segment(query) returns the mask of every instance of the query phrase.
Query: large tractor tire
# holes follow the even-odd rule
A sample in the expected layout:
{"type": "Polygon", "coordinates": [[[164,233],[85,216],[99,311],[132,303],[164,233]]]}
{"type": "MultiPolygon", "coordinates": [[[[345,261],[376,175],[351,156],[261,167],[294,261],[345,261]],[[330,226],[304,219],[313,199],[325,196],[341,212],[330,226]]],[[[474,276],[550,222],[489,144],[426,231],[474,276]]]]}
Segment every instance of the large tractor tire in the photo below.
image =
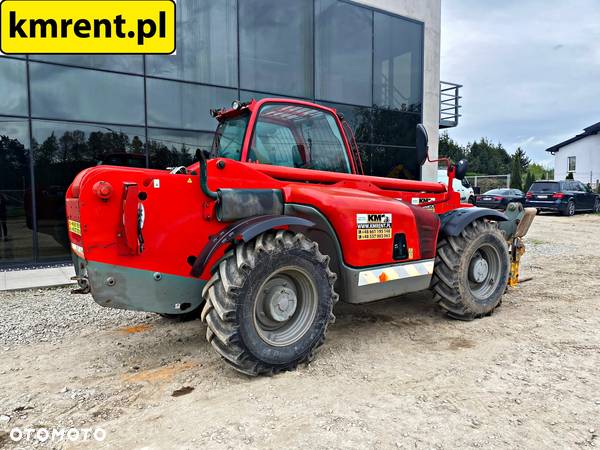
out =
{"type": "Polygon", "coordinates": [[[497,224],[482,220],[478,220],[467,226],[458,237],[446,236],[438,244],[432,284],[435,301],[450,317],[461,320],[471,320],[491,315],[501,303],[502,296],[505,292],[509,275],[510,261],[507,244],[502,233],[497,229],[497,224]]]}
{"type": "Polygon", "coordinates": [[[201,319],[207,323],[207,339],[222,358],[238,371],[251,376],[276,374],[282,371],[294,370],[299,364],[309,362],[317,349],[324,342],[328,326],[335,319],[332,311],[338,297],[334,290],[336,276],[329,268],[329,257],[320,253],[317,244],[304,236],[286,231],[264,233],[251,242],[239,244],[221,260],[212,277],[203,290],[203,296],[206,301],[201,319]]]}

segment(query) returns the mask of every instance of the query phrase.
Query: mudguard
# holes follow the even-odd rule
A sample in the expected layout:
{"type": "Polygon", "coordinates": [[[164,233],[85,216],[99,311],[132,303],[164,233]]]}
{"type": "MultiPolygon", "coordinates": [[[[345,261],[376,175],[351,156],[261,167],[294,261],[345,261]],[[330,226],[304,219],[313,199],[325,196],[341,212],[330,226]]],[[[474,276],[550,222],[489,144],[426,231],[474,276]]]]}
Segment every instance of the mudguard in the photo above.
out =
{"type": "Polygon", "coordinates": [[[441,222],[441,234],[447,236],[458,236],[468,225],[476,220],[484,218],[500,222],[503,222],[508,220],[507,216],[502,212],[486,208],[474,207],[469,208],[462,208],[453,210],[440,216],[441,222]]]}
{"type": "Polygon", "coordinates": [[[281,215],[273,216],[267,215],[244,219],[232,224],[216,235],[211,237],[209,241],[193,264],[191,274],[195,277],[199,277],[204,271],[213,254],[224,244],[232,242],[236,240],[244,242],[248,242],[264,232],[280,227],[291,226],[297,226],[310,228],[316,225],[311,221],[298,217],[281,215]]]}

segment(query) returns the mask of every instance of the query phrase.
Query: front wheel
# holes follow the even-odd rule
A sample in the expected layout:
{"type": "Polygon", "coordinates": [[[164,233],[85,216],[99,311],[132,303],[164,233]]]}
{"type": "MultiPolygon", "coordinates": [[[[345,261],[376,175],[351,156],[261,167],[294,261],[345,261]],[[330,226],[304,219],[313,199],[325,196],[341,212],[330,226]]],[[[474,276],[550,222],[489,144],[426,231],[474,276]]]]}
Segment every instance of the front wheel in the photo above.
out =
{"type": "Polygon", "coordinates": [[[595,213],[600,213],[600,198],[597,198],[595,201],[593,211],[595,213]]]}
{"type": "Polygon", "coordinates": [[[463,320],[471,320],[489,315],[499,306],[508,281],[510,262],[507,243],[495,224],[487,221],[479,220],[468,225],[459,236],[448,236],[440,240],[438,244],[432,284],[435,301],[452,318],[463,320]]]}
{"type": "Polygon", "coordinates": [[[206,301],[202,316],[207,325],[207,339],[221,357],[236,370],[251,376],[268,375],[296,368],[298,364],[310,361],[317,349],[324,341],[328,326],[334,319],[332,309],[339,296],[334,291],[336,276],[329,268],[329,257],[320,253],[317,244],[304,236],[286,231],[264,233],[249,243],[240,244],[221,261],[213,276],[203,290],[203,296],[206,301]]]}

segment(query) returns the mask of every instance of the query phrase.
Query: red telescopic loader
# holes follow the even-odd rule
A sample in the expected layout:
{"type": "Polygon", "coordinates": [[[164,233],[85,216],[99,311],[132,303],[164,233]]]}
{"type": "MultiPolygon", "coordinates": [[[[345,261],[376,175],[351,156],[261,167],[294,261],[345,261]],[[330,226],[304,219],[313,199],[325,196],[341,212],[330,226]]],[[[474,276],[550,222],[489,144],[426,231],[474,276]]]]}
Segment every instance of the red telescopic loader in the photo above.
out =
{"type": "MultiPolygon", "coordinates": [[[[69,234],[80,292],[90,292],[97,303],[107,307],[154,312],[170,318],[201,318],[207,325],[206,337],[219,355],[236,370],[253,376],[295,369],[298,364],[308,362],[323,343],[338,299],[358,305],[431,288],[435,302],[451,317],[468,321],[490,315],[500,304],[510,278],[518,277],[518,259],[524,250],[520,238],[526,233],[534,215],[513,204],[505,213],[460,203],[460,195],[452,190],[452,179],[465,177],[466,162],[448,163],[448,184],[364,176],[357,144],[342,115],[330,108],[298,100],[268,99],[246,103],[235,102],[231,108],[211,111],[219,123],[210,155],[198,151],[199,161],[189,167],[161,170],[103,166],[92,167],[79,173],[68,190],[66,202],[69,234]]],[[[427,133],[422,125],[417,126],[416,158],[421,165],[428,159],[427,133]]]]}

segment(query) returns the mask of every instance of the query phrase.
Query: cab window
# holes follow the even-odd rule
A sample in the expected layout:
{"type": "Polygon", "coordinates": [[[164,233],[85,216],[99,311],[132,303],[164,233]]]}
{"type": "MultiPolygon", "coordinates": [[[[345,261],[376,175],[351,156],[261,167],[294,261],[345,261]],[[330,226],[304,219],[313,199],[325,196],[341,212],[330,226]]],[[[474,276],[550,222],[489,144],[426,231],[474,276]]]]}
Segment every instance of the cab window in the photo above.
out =
{"type": "Polygon", "coordinates": [[[312,108],[287,104],[270,104],[261,108],[255,127],[248,156],[248,161],[265,164],[296,168],[301,168],[334,172],[350,173],[350,165],[344,143],[336,122],[333,116],[327,112],[312,108]]]}
{"type": "Polygon", "coordinates": [[[250,116],[248,112],[239,116],[223,120],[219,125],[215,134],[212,149],[212,156],[237,160],[241,160],[241,155],[245,133],[250,116]]]}

